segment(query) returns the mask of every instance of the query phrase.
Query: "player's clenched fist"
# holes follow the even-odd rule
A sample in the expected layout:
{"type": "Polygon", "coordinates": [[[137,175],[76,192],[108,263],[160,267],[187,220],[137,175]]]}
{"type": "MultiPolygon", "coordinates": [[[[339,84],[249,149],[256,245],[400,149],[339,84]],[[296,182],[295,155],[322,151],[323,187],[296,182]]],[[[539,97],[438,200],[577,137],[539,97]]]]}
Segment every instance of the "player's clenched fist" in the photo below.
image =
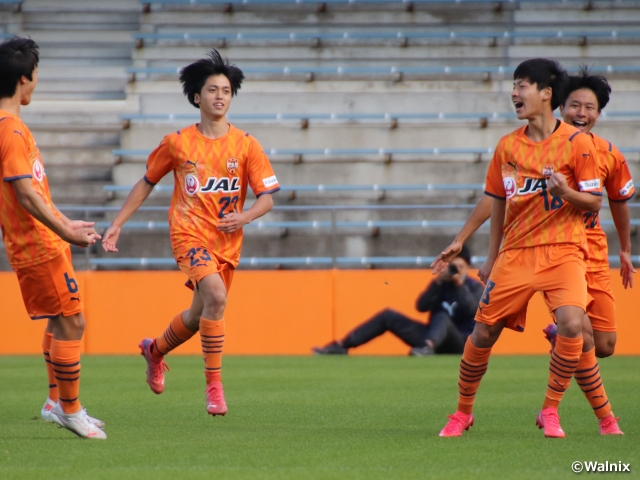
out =
{"type": "Polygon", "coordinates": [[[572,190],[567,183],[566,178],[562,173],[555,172],[547,179],[546,183],[549,190],[552,195],[557,197],[564,198],[568,191],[572,190]]]}

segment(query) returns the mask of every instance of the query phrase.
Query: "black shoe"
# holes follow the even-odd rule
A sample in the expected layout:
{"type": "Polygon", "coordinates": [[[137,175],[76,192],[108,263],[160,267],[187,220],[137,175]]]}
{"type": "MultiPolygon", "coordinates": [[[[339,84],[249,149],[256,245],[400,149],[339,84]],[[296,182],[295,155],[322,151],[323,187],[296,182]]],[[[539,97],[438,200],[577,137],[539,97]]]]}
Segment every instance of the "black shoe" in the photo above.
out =
{"type": "Polygon", "coordinates": [[[336,342],[332,342],[323,347],[313,347],[312,350],[315,355],[344,355],[348,354],[348,350],[340,345],[336,342]]]}
{"type": "Polygon", "coordinates": [[[426,345],[423,347],[415,347],[410,350],[409,356],[430,356],[435,354],[434,349],[426,345]]]}

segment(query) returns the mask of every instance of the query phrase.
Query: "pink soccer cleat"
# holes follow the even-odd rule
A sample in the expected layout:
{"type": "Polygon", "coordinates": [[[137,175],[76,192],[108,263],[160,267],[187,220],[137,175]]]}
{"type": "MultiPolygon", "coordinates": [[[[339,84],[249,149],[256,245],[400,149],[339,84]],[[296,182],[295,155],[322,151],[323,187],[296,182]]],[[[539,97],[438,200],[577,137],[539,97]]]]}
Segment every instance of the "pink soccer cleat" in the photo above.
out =
{"type": "Polygon", "coordinates": [[[599,427],[601,435],[625,435],[619,428],[618,423],[619,417],[615,417],[612,412],[604,418],[599,419],[599,427]]]}
{"type": "Polygon", "coordinates": [[[551,349],[550,354],[555,346],[557,335],[557,325],[554,323],[552,323],[543,329],[543,333],[545,334],[545,338],[549,341],[551,345],[551,349]]]}
{"type": "Polygon", "coordinates": [[[536,424],[539,429],[544,429],[544,435],[548,438],[565,438],[565,434],[559,423],[560,419],[556,408],[549,407],[540,411],[536,419],[536,424]]]}
{"type": "Polygon", "coordinates": [[[468,415],[458,411],[453,414],[448,416],[449,420],[445,427],[440,431],[439,436],[442,437],[458,437],[462,436],[463,432],[468,430],[474,423],[474,417],[472,413],[468,415]]]}
{"type": "Polygon", "coordinates": [[[224,396],[223,386],[222,386],[221,382],[214,381],[209,384],[206,389],[207,409],[208,413],[214,416],[219,415],[224,416],[228,410],[224,396]]]}
{"type": "Polygon", "coordinates": [[[153,340],[148,338],[142,340],[138,346],[141,350],[141,355],[144,356],[148,366],[146,371],[147,377],[147,382],[154,393],[159,394],[163,393],[165,380],[164,377],[164,371],[169,371],[170,369],[163,359],[158,360],[153,357],[150,350],[153,340]]]}

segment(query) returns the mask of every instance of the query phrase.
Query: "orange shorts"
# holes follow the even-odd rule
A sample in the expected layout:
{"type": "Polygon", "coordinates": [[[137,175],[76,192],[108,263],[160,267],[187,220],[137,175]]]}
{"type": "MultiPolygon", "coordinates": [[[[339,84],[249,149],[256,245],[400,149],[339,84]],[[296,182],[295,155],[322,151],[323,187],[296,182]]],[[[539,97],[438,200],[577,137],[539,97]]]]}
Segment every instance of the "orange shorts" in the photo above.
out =
{"type": "Polygon", "coordinates": [[[61,315],[67,317],[80,313],[82,309],[82,304],[80,300],[79,288],[71,261],[70,249],[67,250],[51,260],[37,265],[16,269],[18,279],[24,303],[29,316],[33,319],[55,318],[61,315]]]}
{"type": "Polygon", "coordinates": [[[538,291],[543,293],[548,308],[553,311],[562,306],[576,306],[585,310],[588,302],[586,271],[583,251],[573,244],[558,244],[507,250],[500,253],[494,265],[478,307],[475,320],[492,326],[499,321],[506,320],[506,327],[519,331],[524,331],[526,320],[526,308],[531,297],[538,291]]]}
{"type": "Polygon", "coordinates": [[[206,247],[194,247],[186,250],[176,256],[176,260],[181,271],[185,273],[190,280],[184,285],[193,290],[203,278],[209,275],[216,274],[220,275],[228,294],[235,269],[232,264],[209,252],[206,247]]]}
{"type": "Polygon", "coordinates": [[[594,330],[606,332],[616,332],[616,326],[615,303],[612,290],[610,274],[609,270],[594,272],[587,272],[588,293],[593,298],[593,302],[588,306],[587,311],[590,321],[594,330]]]}

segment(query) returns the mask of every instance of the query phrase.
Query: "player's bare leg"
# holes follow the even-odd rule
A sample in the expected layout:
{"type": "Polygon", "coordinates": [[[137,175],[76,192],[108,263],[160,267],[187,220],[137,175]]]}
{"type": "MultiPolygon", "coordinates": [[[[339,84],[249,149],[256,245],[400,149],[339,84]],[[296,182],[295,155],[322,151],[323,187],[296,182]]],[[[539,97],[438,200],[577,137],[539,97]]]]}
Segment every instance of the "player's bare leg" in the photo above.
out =
{"type": "Polygon", "coordinates": [[[221,381],[221,365],[225,331],[224,314],[227,298],[227,291],[221,276],[216,273],[205,277],[198,283],[197,288],[203,303],[203,308],[199,323],[199,328],[202,344],[203,357],[205,365],[207,412],[212,415],[220,415],[224,416],[227,412],[227,408],[221,381]]]}
{"type": "Polygon", "coordinates": [[[614,354],[617,337],[616,332],[607,332],[594,330],[593,334],[595,347],[596,351],[596,357],[601,358],[605,358],[614,354]]]}

